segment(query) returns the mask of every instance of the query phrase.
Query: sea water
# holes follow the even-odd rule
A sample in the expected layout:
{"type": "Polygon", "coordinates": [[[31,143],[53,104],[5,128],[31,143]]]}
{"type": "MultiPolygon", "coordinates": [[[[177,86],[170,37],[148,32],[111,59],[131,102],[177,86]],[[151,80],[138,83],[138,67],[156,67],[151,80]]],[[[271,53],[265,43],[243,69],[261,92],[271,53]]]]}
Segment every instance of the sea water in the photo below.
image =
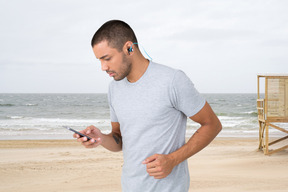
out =
{"type": "MultiPolygon", "coordinates": [[[[67,139],[72,138],[72,132],[62,127],[69,126],[77,130],[81,130],[92,124],[100,129],[105,133],[111,132],[109,108],[107,98],[107,94],[0,94],[0,140],[13,139],[67,139]]],[[[257,94],[202,94],[206,99],[222,123],[223,129],[219,136],[226,137],[258,137],[258,127],[256,103],[257,94]]],[[[201,126],[188,118],[186,136],[189,137],[201,126]]]]}

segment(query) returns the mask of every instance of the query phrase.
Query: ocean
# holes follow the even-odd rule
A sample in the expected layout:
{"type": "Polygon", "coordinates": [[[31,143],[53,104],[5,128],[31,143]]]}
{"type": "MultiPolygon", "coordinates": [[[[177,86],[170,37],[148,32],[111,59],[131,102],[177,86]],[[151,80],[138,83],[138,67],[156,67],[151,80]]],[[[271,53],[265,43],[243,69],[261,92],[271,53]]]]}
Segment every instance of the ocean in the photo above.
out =
{"type": "MultiPolygon", "coordinates": [[[[72,133],[62,126],[69,126],[77,130],[81,130],[90,125],[94,125],[99,128],[105,133],[109,133],[111,129],[110,124],[109,106],[107,100],[107,94],[0,94],[0,140],[39,139],[72,139],[72,133]]],[[[256,104],[257,94],[203,94],[222,123],[223,129],[218,137],[258,137],[258,126],[256,104]]],[[[188,118],[186,136],[189,137],[195,132],[199,125],[188,118]]]]}

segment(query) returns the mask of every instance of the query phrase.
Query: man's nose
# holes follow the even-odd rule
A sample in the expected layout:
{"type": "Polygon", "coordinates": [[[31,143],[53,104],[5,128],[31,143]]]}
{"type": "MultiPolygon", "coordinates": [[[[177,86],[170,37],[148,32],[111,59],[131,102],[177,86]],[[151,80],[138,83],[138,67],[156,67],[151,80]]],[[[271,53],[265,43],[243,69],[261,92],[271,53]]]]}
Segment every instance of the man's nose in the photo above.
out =
{"type": "Polygon", "coordinates": [[[101,67],[102,71],[107,71],[108,70],[108,66],[105,62],[101,62],[101,67]]]}

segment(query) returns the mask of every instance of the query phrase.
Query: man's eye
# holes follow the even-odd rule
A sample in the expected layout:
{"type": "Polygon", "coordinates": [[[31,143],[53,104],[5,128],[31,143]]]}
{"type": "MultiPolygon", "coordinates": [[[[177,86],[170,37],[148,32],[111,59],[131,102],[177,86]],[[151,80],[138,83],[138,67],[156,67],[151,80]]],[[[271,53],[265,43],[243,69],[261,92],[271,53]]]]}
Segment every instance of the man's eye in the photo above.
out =
{"type": "Polygon", "coordinates": [[[108,61],[112,58],[106,58],[105,61],[108,61]]]}

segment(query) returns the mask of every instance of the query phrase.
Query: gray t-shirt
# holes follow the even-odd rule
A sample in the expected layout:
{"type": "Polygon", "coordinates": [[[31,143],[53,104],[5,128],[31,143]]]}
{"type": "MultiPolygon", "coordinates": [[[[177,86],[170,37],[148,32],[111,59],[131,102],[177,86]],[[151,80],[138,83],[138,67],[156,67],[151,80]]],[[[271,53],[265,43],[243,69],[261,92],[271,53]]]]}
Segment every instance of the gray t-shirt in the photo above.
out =
{"type": "Polygon", "coordinates": [[[146,167],[142,163],[146,158],[155,154],[168,154],[176,150],[185,144],[185,137],[187,118],[193,116],[201,110],[205,103],[205,99],[198,93],[190,79],[181,70],[176,70],[166,66],[150,62],[146,71],[140,79],[136,83],[131,83],[125,78],[120,81],[112,81],[109,88],[108,98],[109,98],[111,122],[119,122],[122,136],[124,164],[122,170],[122,191],[125,192],[181,192],[188,191],[190,180],[187,161],[182,162],[174,168],[170,175],[162,179],[155,179],[147,174],[146,167]]]}

